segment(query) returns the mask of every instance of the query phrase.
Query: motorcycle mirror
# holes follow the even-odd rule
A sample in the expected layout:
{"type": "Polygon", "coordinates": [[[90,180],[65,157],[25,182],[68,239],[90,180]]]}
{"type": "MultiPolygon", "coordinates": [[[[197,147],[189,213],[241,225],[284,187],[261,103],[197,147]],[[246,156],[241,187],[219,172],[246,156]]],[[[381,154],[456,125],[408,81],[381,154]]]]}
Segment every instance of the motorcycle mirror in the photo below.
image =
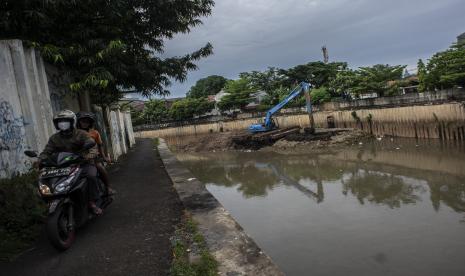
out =
{"type": "Polygon", "coordinates": [[[37,152],[29,150],[27,150],[23,153],[27,156],[32,158],[35,157],[39,156],[38,155],[37,152]]]}

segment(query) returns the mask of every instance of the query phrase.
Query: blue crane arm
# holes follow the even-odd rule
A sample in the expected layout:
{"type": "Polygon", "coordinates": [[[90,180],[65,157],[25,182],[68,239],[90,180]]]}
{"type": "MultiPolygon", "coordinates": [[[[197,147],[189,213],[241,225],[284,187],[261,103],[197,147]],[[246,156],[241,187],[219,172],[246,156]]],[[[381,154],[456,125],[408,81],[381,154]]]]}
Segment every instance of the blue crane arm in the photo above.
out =
{"type": "Polygon", "coordinates": [[[265,122],[264,122],[266,127],[270,127],[272,123],[271,119],[273,115],[281,109],[287,104],[302,93],[303,92],[308,92],[310,88],[310,84],[305,82],[302,82],[282,101],[275,106],[268,110],[266,115],[265,122]]]}

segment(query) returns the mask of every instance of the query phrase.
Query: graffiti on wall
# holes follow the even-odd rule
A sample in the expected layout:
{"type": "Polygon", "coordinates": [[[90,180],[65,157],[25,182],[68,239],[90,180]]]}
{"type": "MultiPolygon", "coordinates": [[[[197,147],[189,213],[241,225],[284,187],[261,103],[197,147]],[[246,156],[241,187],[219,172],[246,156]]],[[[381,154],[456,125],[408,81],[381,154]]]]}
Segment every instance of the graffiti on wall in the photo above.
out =
{"type": "Polygon", "coordinates": [[[11,104],[7,101],[0,99],[0,177],[9,177],[15,171],[25,166],[24,161],[23,151],[25,148],[25,134],[24,121],[22,116],[15,114],[14,110],[11,104]]]}
{"type": "Polygon", "coordinates": [[[70,109],[66,101],[66,97],[69,97],[69,101],[78,101],[77,93],[70,93],[67,85],[66,78],[56,72],[47,67],[48,86],[49,85],[51,103],[53,114],[55,114],[59,111],[63,109],[70,109]]]}

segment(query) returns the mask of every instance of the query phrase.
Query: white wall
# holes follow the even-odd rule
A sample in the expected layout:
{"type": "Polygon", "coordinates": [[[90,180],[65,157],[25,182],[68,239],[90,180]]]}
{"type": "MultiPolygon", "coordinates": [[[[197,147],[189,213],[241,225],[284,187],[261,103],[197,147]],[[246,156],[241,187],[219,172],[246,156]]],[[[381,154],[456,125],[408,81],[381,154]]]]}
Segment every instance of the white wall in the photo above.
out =
{"type": "MultiPolygon", "coordinates": [[[[23,154],[24,150],[28,149],[25,127],[25,121],[22,112],[21,103],[19,95],[23,93],[22,89],[26,89],[25,85],[19,86],[15,75],[15,69],[12,56],[11,45],[8,43],[0,43],[0,178],[11,177],[16,171],[21,173],[26,171],[28,166],[28,161],[23,154]]],[[[22,69],[22,74],[26,71],[19,64],[17,69],[22,69]]],[[[23,75],[22,77],[26,79],[28,75],[23,75]]]]}
{"type": "Polygon", "coordinates": [[[132,147],[135,145],[135,136],[133,130],[132,121],[130,112],[125,112],[124,115],[124,117],[125,131],[129,140],[129,146],[132,147]]]}
{"type": "MultiPolygon", "coordinates": [[[[24,154],[24,150],[42,151],[50,137],[55,131],[52,121],[53,114],[63,109],[69,109],[76,112],[81,110],[90,111],[90,100],[87,94],[78,95],[71,93],[66,86],[66,80],[57,68],[49,65],[45,65],[43,60],[36,50],[24,47],[20,40],[5,40],[0,42],[0,178],[10,177],[17,173],[24,173],[30,168],[31,162],[24,154]]],[[[116,158],[127,151],[127,147],[134,145],[134,135],[132,131],[132,125],[126,122],[128,115],[130,123],[130,114],[124,113],[118,110],[110,112],[110,153],[116,158]]]]}

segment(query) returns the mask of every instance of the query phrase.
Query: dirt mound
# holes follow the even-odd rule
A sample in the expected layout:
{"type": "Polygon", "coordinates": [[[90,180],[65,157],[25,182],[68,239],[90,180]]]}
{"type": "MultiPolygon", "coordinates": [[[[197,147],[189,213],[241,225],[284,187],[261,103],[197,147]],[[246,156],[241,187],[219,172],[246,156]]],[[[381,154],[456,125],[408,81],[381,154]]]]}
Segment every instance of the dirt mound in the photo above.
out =
{"type": "Polygon", "coordinates": [[[319,137],[316,135],[298,135],[287,137],[276,142],[273,146],[262,149],[264,151],[291,152],[306,152],[313,151],[318,149],[333,148],[344,145],[352,145],[371,138],[371,136],[359,130],[352,130],[348,131],[339,132],[329,136],[326,134],[319,137]]]}
{"type": "Polygon", "coordinates": [[[202,136],[192,141],[190,141],[182,145],[177,145],[175,150],[181,152],[203,152],[224,151],[231,150],[235,149],[235,145],[232,140],[233,137],[239,134],[238,132],[226,132],[224,133],[213,133],[206,136],[202,136]]]}
{"type": "Polygon", "coordinates": [[[322,148],[331,147],[335,147],[339,145],[350,145],[367,139],[368,135],[358,130],[330,131],[324,130],[313,134],[305,133],[297,133],[291,134],[281,139],[274,143],[263,143],[263,145],[256,145],[252,143],[246,145],[233,142],[239,136],[248,134],[245,132],[236,132],[214,133],[204,136],[199,136],[194,139],[182,139],[182,143],[169,147],[178,152],[210,152],[236,150],[249,150],[276,151],[307,151],[322,148]]]}

